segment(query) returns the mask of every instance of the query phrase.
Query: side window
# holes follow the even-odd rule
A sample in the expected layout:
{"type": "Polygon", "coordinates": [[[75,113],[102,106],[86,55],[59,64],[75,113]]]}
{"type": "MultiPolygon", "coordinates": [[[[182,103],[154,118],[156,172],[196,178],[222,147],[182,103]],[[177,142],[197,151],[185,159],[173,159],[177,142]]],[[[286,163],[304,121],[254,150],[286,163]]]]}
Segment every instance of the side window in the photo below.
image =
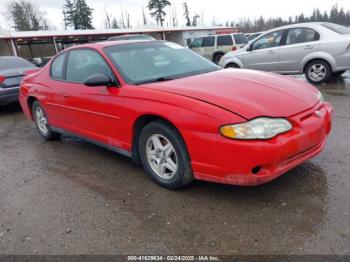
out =
{"type": "Polygon", "coordinates": [[[78,50],[72,50],[69,54],[66,71],[66,81],[79,83],[83,83],[86,78],[91,75],[98,73],[102,73],[108,75],[111,79],[115,78],[111,70],[104,59],[95,51],[90,50],[86,49],[80,49],[78,50]]]}
{"type": "Polygon", "coordinates": [[[288,34],[286,40],[286,45],[296,44],[301,43],[316,41],[318,41],[320,38],[320,34],[315,31],[311,29],[307,28],[293,28],[295,29],[290,29],[288,30],[288,34]]]}
{"type": "Polygon", "coordinates": [[[284,30],[279,31],[273,32],[264,36],[263,36],[254,42],[252,46],[252,50],[257,50],[262,49],[271,48],[279,46],[284,32],[284,30]]]}
{"type": "Polygon", "coordinates": [[[64,63],[66,55],[66,51],[65,53],[61,54],[55,58],[51,65],[51,77],[56,80],[63,80],[64,78],[64,63]]]}
{"type": "Polygon", "coordinates": [[[217,39],[217,46],[232,46],[233,44],[233,40],[231,35],[226,35],[222,36],[218,36],[217,39]]]}
{"type": "Polygon", "coordinates": [[[198,48],[202,47],[203,43],[203,38],[196,38],[198,39],[194,39],[194,41],[192,43],[191,47],[194,48],[198,48]]]}
{"type": "Polygon", "coordinates": [[[213,47],[215,44],[215,37],[213,36],[209,37],[204,37],[203,40],[203,47],[213,47]]]}

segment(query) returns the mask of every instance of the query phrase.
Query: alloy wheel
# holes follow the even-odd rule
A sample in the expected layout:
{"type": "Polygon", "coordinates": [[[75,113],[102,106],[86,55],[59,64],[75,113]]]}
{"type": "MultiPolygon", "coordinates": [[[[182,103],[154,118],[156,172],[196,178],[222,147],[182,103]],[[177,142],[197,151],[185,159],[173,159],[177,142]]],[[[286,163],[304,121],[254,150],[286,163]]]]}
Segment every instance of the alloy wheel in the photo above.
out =
{"type": "Polygon", "coordinates": [[[49,130],[48,131],[48,126],[47,119],[41,107],[37,106],[35,110],[35,117],[37,124],[38,127],[40,131],[44,136],[48,134],[49,130]]]}
{"type": "Polygon", "coordinates": [[[327,74],[327,70],[325,66],[321,64],[314,64],[314,65],[310,67],[308,74],[311,79],[312,80],[316,82],[322,81],[326,76],[327,74]]]}
{"type": "Polygon", "coordinates": [[[146,149],[145,149],[147,161],[149,165],[155,174],[163,179],[172,179],[176,175],[178,168],[178,158],[174,147],[170,141],[164,136],[159,134],[152,134],[147,140],[146,145],[146,149]]]}

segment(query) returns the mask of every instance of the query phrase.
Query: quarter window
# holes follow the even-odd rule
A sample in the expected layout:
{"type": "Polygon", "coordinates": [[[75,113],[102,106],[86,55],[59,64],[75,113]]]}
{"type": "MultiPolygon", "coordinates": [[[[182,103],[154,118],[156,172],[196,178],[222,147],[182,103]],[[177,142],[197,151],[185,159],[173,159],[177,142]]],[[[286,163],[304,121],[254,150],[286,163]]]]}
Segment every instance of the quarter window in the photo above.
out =
{"type": "Polygon", "coordinates": [[[301,43],[316,41],[317,41],[320,39],[320,35],[315,31],[311,29],[307,28],[293,28],[295,29],[290,29],[288,30],[288,34],[286,40],[286,45],[296,44],[301,43]]]}
{"type": "Polygon", "coordinates": [[[62,53],[64,54],[60,54],[57,58],[56,57],[52,63],[51,68],[51,75],[53,79],[58,80],[63,80],[64,78],[64,63],[66,55],[66,53],[62,53]]]}
{"type": "Polygon", "coordinates": [[[223,36],[218,36],[217,39],[217,46],[232,46],[233,44],[233,40],[231,35],[227,35],[223,36]]]}
{"type": "Polygon", "coordinates": [[[102,73],[108,75],[111,79],[115,78],[111,70],[104,59],[95,51],[84,49],[74,50],[70,52],[67,64],[66,75],[66,80],[70,82],[83,83],[87,77],[97,73],[102,73]]]}
{"type": "Polygon", "coordinates": [[[279,46],[283,35],[283,30],[279,31],[277,31],[272,33],[266,34],[268,35],[263,36],[254,42],[252,46],[252,50],[257,50],[262,49],[271,48],[279,46]]]}

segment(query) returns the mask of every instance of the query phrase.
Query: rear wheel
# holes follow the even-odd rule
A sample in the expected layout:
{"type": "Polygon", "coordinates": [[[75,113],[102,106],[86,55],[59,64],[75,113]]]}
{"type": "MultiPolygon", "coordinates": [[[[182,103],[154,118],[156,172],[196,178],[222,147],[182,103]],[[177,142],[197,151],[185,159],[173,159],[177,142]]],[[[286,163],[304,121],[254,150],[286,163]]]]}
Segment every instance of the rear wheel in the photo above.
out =
{"type": "Polygon", "coordinates": [[[216,64],[220,64],[219,63],[224,54],[222,53],[217,53],[219,54],[215,54],[213,58],[213,62],[216,64]]]}
{"type": "Polygon", "coordinates": [[[343,71],[334,72],[333,75],[337,77],[342,75],[347,71],[345,70],[341,70],[343,71]]]}
{"type": "Polygon", "coordinates": [[[38,132],[44,139],[49,140],[54,140],[59,138],[60,134],[56,132],[54,132],[48,122],[47,116],[44,110],[40,104],[39,102],[35,101],[32,106],[32,112],[36,128],[38,132]]]}
{"type": "Polygon", "coordinates": [[[156,181],[160,185],[169,189],[177,189],[187,185],[193,181],[193,176],[189,157],[186,146],[182,138],[176,129],[163,121],[154,121],[147,125],[142,131],[140,135],[139,144],[140,159],[147,174],[156,181]]]}
{"type": "Polygon", "coordinates": [[[307,65],[305,69],[305,74],[308,81],[314,84],[320,84],[329,80],[332,76],[332,71],[330,66],[326,61],[322,60],[314,60],[307,65]]]}

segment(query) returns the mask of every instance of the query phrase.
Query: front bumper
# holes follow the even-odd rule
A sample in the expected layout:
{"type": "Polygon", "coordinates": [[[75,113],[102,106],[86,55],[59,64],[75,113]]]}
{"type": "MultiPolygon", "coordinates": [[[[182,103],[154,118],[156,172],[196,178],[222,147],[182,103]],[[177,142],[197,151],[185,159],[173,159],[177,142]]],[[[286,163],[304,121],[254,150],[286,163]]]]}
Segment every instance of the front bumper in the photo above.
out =
{"type": "Polygon", "coordinates": [[[9,104],[13,102],[17,102],[18,101],[19,93],[19,87],[7,88],[1,88],[0,86],[0,105],[5,105],[9,104]]]}
{"type": "Polygon", "coordinates": [[[247,141],[230,140],[217,134],[205,134],[185,133],[185,139],[188,145],[192,161],[192,166],[194,173],[195,179],[228,184],[245,186],[262,184],[272,180],[320,153],[324,147],[331,128],[331,117],[333,109],[330,104],[326,103],[317,105],[311,109],[293,116],[288,119],[293,125],[293,129],[270,140],[264,141],[259,140],[247,141]],[[319,116],[314,112],[320,111],[319,116]],[[200,150],[205,147],[208,150],[200,150]]]}

